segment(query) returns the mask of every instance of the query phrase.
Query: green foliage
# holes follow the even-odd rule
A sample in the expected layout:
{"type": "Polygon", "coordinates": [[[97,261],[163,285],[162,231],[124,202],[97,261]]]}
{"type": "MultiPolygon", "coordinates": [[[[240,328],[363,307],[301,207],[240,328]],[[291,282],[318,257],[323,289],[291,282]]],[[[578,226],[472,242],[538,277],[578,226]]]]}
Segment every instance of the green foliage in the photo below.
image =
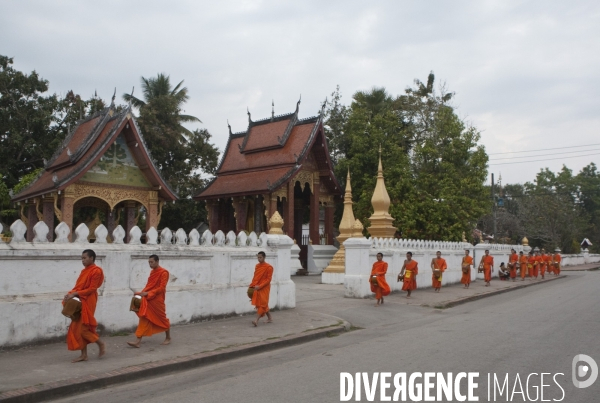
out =
{"type": "Polygon", "coordinates": [[[161,228],[167,227],[175,229],[182,227],[188,231],[195,227],[202,221],[206,221],[206,212],[203,203],[196,203],[191,198],[196,191],[204,186],[205,182],[201,173],[214,174],[218,161],[218,149],[210,142],[211,134],[205,129],[191,131],[181,125],[186,122],[201,122],[198,118],[180,113],[188,97],[187,88],[181,88],[183,80],[173,88],[170,83],[170,77],[160,73],[155,78],[142,78],[142,87],[145,99],[141,100],[128,94],[123,95],[124,99],[139,108],[138,123],[158,168],[163,176],[179,195],[180,200],[172,204],[167,204],[164,209],[160,224],[161,228]]]}
{"type": "Polygon", "coordinates": [[[371,199],[376,182],[379,148],[381,144],[385,182],[391,201],[390,213],[395,219],[394,224],[405,238],[461,241],[463,232],[469,233],[488,206],[487,195],[484,185],[488,158],[483,147],[479,145],[480,135],[476,129],[465,124],[447,103],[453,94],[442,92],[439,96],[433,88],[434,76],[430,74],[426,85],[416,79],[416,88],[406,88],[405,94],[394,98],[383,88],[374,88],[367,92],[360,91],[354,94],[352,103],[349,107],[341,106],[339,90],[335,91],[327,109],[326,133],[328,138],[332,157],[337,163],[335,171],[338,178],[345,178],[347,170],[351,171],[355,215],[367,228],[368,218],[372,213],[371,199]]]}

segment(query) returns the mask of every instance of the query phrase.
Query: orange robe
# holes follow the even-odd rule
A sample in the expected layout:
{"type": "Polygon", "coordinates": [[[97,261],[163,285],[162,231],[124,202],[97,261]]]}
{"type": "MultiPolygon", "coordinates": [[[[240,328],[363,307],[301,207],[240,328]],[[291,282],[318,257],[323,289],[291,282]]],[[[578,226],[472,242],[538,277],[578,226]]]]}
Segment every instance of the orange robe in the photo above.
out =
{"type": "Polygon", "coordinates": [[[377,276],[377,286],[370,282],[371,291],[375,293],[376,299],[380,299],[384,296],[389,295],[391,291],[390,287],[386,281],[385,277],[388,267],[388,263],[381,261],[376,261],[373,265],[371,273],[371,276],[377,276]]]}
{"type": "Polygon", "coordinates": [[[406,269],[402,289],[404,291],[413,290],[417,288],[416,277],[418,273],[418,263],[414,260],[410,260],[412,261],[406,263],[405,268],[406,269]]]}
{"type": "MultiPolygon", "coordinates": [[[[471,280],[471,269],[469,265],[469,269],[467,273],[462,273],[461,282],[461,283],[466,285],[470,284],[471,280]]],[[[473,263],[473,258],[470,256],[464,256],[462,262],[461,269],[462,271],[462,265],[466,265],[467,264],[472,265],[473,263]]]]}
{"type": "Polygon", "coordinates": [[[81,272],[74,287],[69,293],[77,292],[82,305],[81,316],[78,321],[72,321],[69,327],[67,335],[67,346],[69,350],[83,350],[88,344],[95,343],[99,338],[96,330],[97,322],[94,316],[98,297],[97,289],[101,286],[104,280],[104,275],[102,269],[94,264],[84,268],[81,272]]]}
{"type": "Polygon", "coordinates": [[[540,258],[542,257],[538,256],[534,256],[533,258],[533,262],[532,277],[533,277],[537,278],[539,273],[540,258]]]}
{"type": "Polygon", "coordinates": [[[169,272],[160,266],[152,270],[145,287],[142,291],[149,294],[142,298],[139,311],[135,313],[139,316],[139,323],[135,335],[139,338],[167,331],[170,327],[170,322],[166,315],[165,299],[166,287],[169,277],[169,272]]]}
{"type": "Polygon", "coordinates": [[[260,289],[254,291],[251,302],[256,308],[258,314],[262,316],[269,311],[269,304],[270,284],[273,272],[273,266],[263,262],[256,265],[253,279],[249,287],[254,287],[258,286],[260,289]]]}
{"type": "Polygon", "coordinates": [[[560,275],[560,269],[562,258],[560,254],[558,253],[557,252],[554,256],[554,262],[557,263],[556,267],[554,268],[554,272],[556,275],[560,275]]]}
{"type": "Polygon", "coordinates": [[[544,274],[545,269],[546,270],[550,271],[550,269],[552,266],[552,255],[544,255],[544,271],[543,270],[542,273],[542,277],[544,274]]]}
{"type": "Polygon", "coordinates": [[[540,269],[542,278],[544,276],[547,269],[549,269],[549,263],[551,259],[550,255],[544,254],[541,256],[540,257],[540,269]]]}
{"type": "Polygon", "coordinates": [[[516,266],[519,260],[519,257],[517,253],[512,253],[509,259],[510,273],[510,278],[514,279],[517,275],[517,271],[516,266]]]}
{"type": "Polygon", "coordinates": [[[442,284],[442,277],[443,273],[447,268],[447,264],[445,260],[446,259],[440,258],[441,259],[433,258],[434,268],[441,270],[442,274],[437,280],[433,274],[432,277],[432,287],[435,288],[441,288],[442,284]]]}
{"type": "Polygon", "coordinates": [[[484,273],[484,281],[487,282],[491,281],[491,272],[494,262],[494,258],[490,255],[484,255],[483,260],[482,258],[483,263],[484,273]]]}
{"type": "Polygon", "coordinates": [[[520,275],[523,280],[526,277],[528,264],[528,259],[527,255],[522,255],[519,260],[520,264],[520,275]]]}

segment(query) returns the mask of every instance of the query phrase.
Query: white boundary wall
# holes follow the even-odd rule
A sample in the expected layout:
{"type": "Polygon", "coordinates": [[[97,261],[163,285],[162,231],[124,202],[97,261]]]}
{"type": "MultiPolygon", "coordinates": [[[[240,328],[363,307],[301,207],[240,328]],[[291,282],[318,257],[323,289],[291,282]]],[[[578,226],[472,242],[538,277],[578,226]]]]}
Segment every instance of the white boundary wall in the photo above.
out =
{"type": "MultiPolygon", "coordinates": [[[[145,285],[150,272],[147,260],[149,255],[156,254],[160,257],[160,264],[170,272],[166,296],[167,315],[173,325],[224,316],[254,312],[246,293],[253,276],[257,251],[264,250],[268,261],[274,268],[270,298],[270,308],[295,308],[295,285],[290,278],[290,252],[293,242],[288,236],[240,233],[237,237],[232,231],[226,235],[220,231],[215,234],[206,231],[200,240],[199,234],[191,232],[189,238],[181,229],[174,236],[169,229],[162,230],[160,244],[151,228],[148,235],[148,244],[137,243],[142,232],[136,227],[131,231],[132,243],[88,243],[84,228],[78,227],[76,233],[78,241],[72,243],[24,242],[21,224],[12,225],[13,239],[10,244],[0,242],[0,340],[0,346],[14,346],[58,338],[65,335],[70,321],[61,315],[61,301],[65,293],[72,289],[81,270],[81,254],[84,249],[93,249],[97,255],[96,264],[104,270],[105,280],[100,289],[96,315],[101,330],[110,333],[132,329],[138,324],[137,316],[128,310],[133,291],[140,291],[145,285]]],[[[45,238],[43,228],[35,234],[45,238]]]]}
{"type": "Polygon", "coordinates": [[[401,290],[403,284],[396,281],[408,251],[413,252],[413,259],[419,263],[419,274],[417,278],[417,288],[432,287],[430,263],[438,251],[442,252],[442,257],[446,260],[448,267],[443,276],[442,285],[459,283],[462,275],[461,264],[465,249],[469,249],[475,263],[471,273],[472,281],[483,279],[483,275],[477,273],[478,264],[486,249],[490,249],[490,253],[494,258],[495,268],[493,276],[498,277],[498,268],[501,262],[507,264],[511,248],[515,248],[518,252],[524,249],[521,245],[482,244],[474,246],[469,243],[397,239],[365,238],[350,238],[344,242],[346,250],[345,277],[344,281],[346,297],[357,298],[365,298],[373,295],[370,289],[369,278],[372,266],[376,259],[376,255],[379,251],[384,254],[384,260],[389,264],[386,279],[393,292],[401,290]]]}
{"type": "Polygon", "coordinates": [[[581,254],[562,255],[562,266],[571,266],[587,264],[594,263],[600,263],[600,254],[590,254],[587,250],[583,250],[581,254]]]}

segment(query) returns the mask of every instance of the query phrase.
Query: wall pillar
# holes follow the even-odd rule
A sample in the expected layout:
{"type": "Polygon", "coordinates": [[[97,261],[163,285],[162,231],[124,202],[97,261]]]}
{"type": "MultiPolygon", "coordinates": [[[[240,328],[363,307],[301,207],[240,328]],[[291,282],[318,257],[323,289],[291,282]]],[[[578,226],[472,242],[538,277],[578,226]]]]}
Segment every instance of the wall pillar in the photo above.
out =
{"type": "Polygon", "coordinates": [[[325,206],[325,227],[324,229],[327,240],[326,245],[334,245],[333,229],[334,219],[334,209],[335,207],[333,202],[328,202],[325,206]]]}
{"type": "Polygon", "coordinates": [[[254,207],[254,231],[258,236],[263,230],[262,226],[263,220],[263,199],[261,195],[257,195],[255,199],[254,207]]]}
{"type": "Polygon", "coordinates": [[[53,242],[54,238],[54,201],[53,197],[49,196],[44,196],[42,200],[42,208],[43,220],[49,229],[48,233],[47,238],[49,242],[53,242]]]}
{"type": "Polygon", "coordinates": [[[107,241],[108,243],[112,243],[113,239],[112,234],[118,223],[116,223],[117,214],[117,210],[115,207],[113,210],[107,209],[105,213],[106,215],[106,222],[107,220],[106,227],[108,232],[107,241]]]}
{"type": "Polygon", "coordinates": [[[309,233],[310,239],[313,245],[320,245],[319,232],[319,202],[320,186],[319,177],[315,176],[313,183],[313,187],[311,196],[310,201],[310,212],[309,233]]]}
{"type": "Polygon", "coordinates": [[[146,214],[146,226],[145,230],[146,232],[152,227],[158,230],[158,207],[159,203],[158,196],[158,191],[149,191],[148,204],[146,214]]]}

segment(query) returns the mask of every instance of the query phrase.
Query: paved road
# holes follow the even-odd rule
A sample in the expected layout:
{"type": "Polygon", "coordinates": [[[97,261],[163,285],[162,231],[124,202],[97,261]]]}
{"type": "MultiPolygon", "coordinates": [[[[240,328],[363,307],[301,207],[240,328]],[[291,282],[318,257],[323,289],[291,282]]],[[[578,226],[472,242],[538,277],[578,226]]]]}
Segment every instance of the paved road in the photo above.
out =
{"type": "MultiPolygon", "coordinates": [[[[394,373],[435,372],[479,372],[477,395],[480,401],[487,401],[487,373],[496,374],[500,379],[509,374],[509,389],[513,391],[518,373],[524,389],[529,390],[529,399],[524,400],[521,394],[512,395],[512,401],[533,401],[541,383],[539,375],[530,376],[529,389],[525,381],[530,373],[552,373],[544,378],[544,399],[557,399],[566,402],[598,402],[600,380],[587,389],[575,389],[571,380],[571,364],[574,356],[583,353],[595,358],[600,364],[600,345],[599,296],[600,272],[569,273],[568,278],[503,294],[444,310],[405,305],[401,295],[390,295],[383,307],[374,308],[371,300],[348,300],[327,292],[325,285],[322,290],[307,287],[312,278],[299,281],[298,289],[318,293],[298,302],[343,318],[362,328],[343,335],[159,378],[123,385],[65,399],[61,402],[160,402],[170,401],[185,402],[340,402],[340,372],[387,372],[394,373]],[[551,377],[557,373],[565,374],[556,376],[560,389],[551,377]]],[[[506,392],[496,401],[507,401],[506,392]]],[[[361,401],[367,401],[363,388],[361,401]]],[[[462,382],[461,393],[467,393],[462,382]]],[[[379,390],[374,401],[379,401],[379,390]]]]}

